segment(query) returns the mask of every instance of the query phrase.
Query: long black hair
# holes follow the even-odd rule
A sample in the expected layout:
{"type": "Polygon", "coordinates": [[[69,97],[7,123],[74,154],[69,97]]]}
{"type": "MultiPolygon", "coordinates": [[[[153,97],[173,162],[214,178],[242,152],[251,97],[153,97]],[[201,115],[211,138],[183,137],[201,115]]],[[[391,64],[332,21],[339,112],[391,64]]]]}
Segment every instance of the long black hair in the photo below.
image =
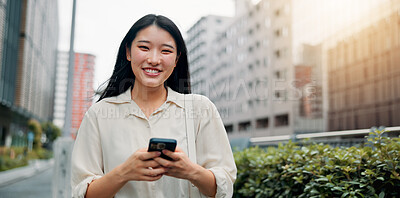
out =
{"type": "Polygon", "coordinates": [[[104,91],[101,92],[99,101],[105,98],[115,96],[125,92],[129,87],[133,87],[135,79],[131,66],[130,61],[127,60],[126,53],[126,48],[130,49],[133,41],[139,31],[151,25],[155,25],[169,32],[174,39],[177,46],[177,56],[178,60],[173,72],[169,78],[165,81],[165,86],[169,86],[172,90],[186,94],[191,93],[190,78],[187,54],[187,49],[183,38],[178,28],[171,20],[164,16],[160,15],[148,14],[136,21],[125,36],[120,45],[116,61],[112,75],[108,81],[108,84],[104,91]]]}

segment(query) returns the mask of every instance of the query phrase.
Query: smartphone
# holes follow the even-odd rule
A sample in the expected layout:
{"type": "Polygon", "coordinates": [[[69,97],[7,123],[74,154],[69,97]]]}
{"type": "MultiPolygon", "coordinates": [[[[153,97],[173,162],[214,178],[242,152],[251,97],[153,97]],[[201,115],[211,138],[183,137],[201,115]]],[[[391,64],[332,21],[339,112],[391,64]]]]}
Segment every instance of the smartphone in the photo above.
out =
{"type": "MultiPolygon", "coordinates": [[[[171,150],[169,151],[175,152],[175,147],[176,149],[177,142],[175,139],[159,138],[151,138],[149,142],[148,152],[155,151],[160,151],[160,152],[164,149],[171,150]]],[[[169,157],[161,153],[161,157],[165,159],[173,161],[171,160],[173,159],[169,157]]]]}

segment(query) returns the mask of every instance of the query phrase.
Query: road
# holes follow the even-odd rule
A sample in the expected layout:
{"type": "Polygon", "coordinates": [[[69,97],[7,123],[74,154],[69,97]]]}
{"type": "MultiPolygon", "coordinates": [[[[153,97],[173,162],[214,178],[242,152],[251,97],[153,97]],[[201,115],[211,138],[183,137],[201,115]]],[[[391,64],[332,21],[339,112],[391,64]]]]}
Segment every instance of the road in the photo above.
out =
{"type": "Polygon", "coordinates": [[[52,198],[52,175],[54,169],[50,168],[34,176],[29,178],[12,184],[4,187],[0,189],[0,198],[52,198]]]}

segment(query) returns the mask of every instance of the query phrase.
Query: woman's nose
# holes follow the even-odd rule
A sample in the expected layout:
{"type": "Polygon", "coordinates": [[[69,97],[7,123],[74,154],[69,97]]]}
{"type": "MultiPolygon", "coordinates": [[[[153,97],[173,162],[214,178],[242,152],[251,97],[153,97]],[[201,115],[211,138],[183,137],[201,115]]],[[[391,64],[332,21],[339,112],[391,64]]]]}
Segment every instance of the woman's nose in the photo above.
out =
{"type": "Polygon", "coordinates": [[[152,53],[150,53],[149,57],[147,59],[148,64],[154,65],[158,65],[161,64],[161,59],[160,55],[156,52],[155,51],[152,53]]]}

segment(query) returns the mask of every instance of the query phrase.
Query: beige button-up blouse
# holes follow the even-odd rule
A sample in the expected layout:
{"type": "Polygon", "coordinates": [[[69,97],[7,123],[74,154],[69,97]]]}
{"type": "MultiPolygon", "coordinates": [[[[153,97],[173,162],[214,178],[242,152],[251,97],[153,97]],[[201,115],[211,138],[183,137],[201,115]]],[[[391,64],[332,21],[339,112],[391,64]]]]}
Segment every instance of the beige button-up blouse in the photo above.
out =
{"type": "MultiPolygon", "coordinates": [[[[80,126],[72,154],[72,185],[73,197],[84,197],[89,183],[93,180],[101,177],[122,163],[131,155],[140,148],[147,148],[150,138],[154,137],[163,138],[173,138],[177,140],[178,145],[186,154],[188,150],[183,95],[168,88],[168,94],[166,102],[155,111],[147,118],[131,97],[131,89],[115,97],[106,98],[95,104],[87,111],[80,126]]],[[[215,174],[217,186],[217,192],[216,197],[232,197],[233,191],[233,184],[236,178],[236,167],[224,126],[214,104],[205,96],[193,95],[193,104],[196,148],[197,163],[215,174]]],[[[154,182],[138,181],[130,181],[116,194],[115,198],[147,197],[168,198],[188,197],[189,181],[166,176],[154,182]]]]}

